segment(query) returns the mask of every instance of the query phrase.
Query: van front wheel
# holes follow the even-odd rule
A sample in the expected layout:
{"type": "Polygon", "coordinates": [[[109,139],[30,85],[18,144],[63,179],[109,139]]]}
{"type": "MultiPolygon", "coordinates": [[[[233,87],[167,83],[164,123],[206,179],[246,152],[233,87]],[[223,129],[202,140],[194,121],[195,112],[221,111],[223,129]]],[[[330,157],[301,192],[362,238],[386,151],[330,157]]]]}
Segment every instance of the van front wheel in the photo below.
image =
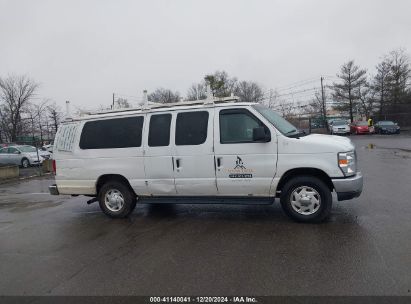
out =
{"type": "Polygon", "coordinates": [[[111,217],[116,218],[123,218],[128,216],[134,209],[136,205],[136,198],[134,194],[129,188],[129,187],[120,182],[116,181],[109,181],[102,186],[99,192],[98,197],[100,207],[105,214],[111,217]]]}
{"type": "Polygon", "coordinates": [[[280,199],[282,207],[285,213],[293,219],[300,222],[320,222],[327,218],[331,212],[332,202],[332,196],[329,187],[321,180],[313,176],[300,176],[290,179],[284,186],[281,192],[281,197],[280,199]]]}

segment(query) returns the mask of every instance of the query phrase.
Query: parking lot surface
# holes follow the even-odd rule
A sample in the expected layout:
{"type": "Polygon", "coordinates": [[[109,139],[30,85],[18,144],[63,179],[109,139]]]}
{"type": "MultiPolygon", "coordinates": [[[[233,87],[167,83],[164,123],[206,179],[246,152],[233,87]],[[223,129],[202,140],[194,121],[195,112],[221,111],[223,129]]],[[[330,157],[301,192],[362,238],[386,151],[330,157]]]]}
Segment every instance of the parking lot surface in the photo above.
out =
{"type": "Polygon", "coordinates": [[[0,185],[0,295],[404,295],[411,295],[411,137],[406,135],[392,136],[351,136],[357,148],[359,163],[365,179],[363,195],[351,201],[335,202],[331,218],[323,224],[300,224],[293,222],[284,215],[277,201],[271,206],[183,205],[156,206],[138,205],[131,217],[124,220],[112,220],[101,213],[98,204],[86,205],[86,197],[50,196],[47,189],[53,178],[46,177],[0,185]]]}

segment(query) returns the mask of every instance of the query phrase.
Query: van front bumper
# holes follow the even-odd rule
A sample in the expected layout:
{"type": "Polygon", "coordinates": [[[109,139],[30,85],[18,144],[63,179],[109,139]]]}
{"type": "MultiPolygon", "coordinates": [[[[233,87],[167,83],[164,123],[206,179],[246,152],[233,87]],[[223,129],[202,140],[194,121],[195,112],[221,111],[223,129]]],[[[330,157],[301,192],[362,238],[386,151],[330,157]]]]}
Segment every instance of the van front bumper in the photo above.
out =
{"type": "Polygon", "coordinates": [[[353,198],[358,197],[361,195],[363,187],[363,177],[361,173],[362,172],[357,172],[356,175],[350,177],[344,178],[332,179],[332,182],[334,186],[335,190],[337,194],[338,201],[348,200],[353,198]]]}
{"type": "Polygon", "coordinates": [[[59,192],[56,184],[51,185],[49,187],[49,191],[51,195],[59,195],[59,192]]]}

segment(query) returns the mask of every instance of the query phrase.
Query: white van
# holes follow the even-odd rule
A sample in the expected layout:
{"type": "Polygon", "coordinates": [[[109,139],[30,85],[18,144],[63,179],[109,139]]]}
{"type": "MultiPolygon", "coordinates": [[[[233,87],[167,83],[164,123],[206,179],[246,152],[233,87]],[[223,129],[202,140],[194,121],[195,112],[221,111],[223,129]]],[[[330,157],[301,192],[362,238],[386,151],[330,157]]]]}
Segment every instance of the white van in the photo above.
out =
{"type": "Polygon", "coordinates": [[[50,194],[83,195],[95,197],[88,202],[98,201],[103,212],[109,216],[119,218],[129,216],[137,203],[185,203],[272,204],[277,196],[285,212],[295,220],[306,222],[317,222],[326,218],[330,213],[332,205],[332,191],[336,192],[338,200],[352,199],[361,195],[363,183],[362,173],[358,172],[355,148],[349,139],[336,136],[314,134],[310,135],[300,134],[296,128],[272,110],[259,104],[240,103],[230,98],[201,102],[183,102],[175,104],[143,107],[138,109],[92,114],[67,121],[60,126],[54,144],[54,167],[56,184],[50,186],[50,194]]]}

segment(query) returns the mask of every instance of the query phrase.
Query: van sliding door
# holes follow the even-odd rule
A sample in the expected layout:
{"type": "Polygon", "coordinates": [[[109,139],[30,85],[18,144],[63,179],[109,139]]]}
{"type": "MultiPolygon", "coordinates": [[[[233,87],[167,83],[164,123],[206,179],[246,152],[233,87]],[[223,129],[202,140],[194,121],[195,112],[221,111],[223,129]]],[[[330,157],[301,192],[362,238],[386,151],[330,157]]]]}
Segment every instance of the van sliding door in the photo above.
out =
{"type": "Polygon", "coordinates": [[[217,194],[213,145],[213,130],[214,108],[204,108],[202,109],[179,111],[176,116],[175,135],[175,154],[174,158],[175,180],[177,195],[186,196],[212,196],[217,194]]]}
{"type": "Polygon", "coordinates": [[[172,128],[173,114],[169,113],[152,113],[147,115],[147,122],[146,129],[149,129],[145,133],[145,155],[144,160],[146,187],[147,195],[162,196],[171,196],[176,195],[176,191],[174,179],[173,156],[174,151],[173,146],[174,137],[171,131],[172,128]]]}

